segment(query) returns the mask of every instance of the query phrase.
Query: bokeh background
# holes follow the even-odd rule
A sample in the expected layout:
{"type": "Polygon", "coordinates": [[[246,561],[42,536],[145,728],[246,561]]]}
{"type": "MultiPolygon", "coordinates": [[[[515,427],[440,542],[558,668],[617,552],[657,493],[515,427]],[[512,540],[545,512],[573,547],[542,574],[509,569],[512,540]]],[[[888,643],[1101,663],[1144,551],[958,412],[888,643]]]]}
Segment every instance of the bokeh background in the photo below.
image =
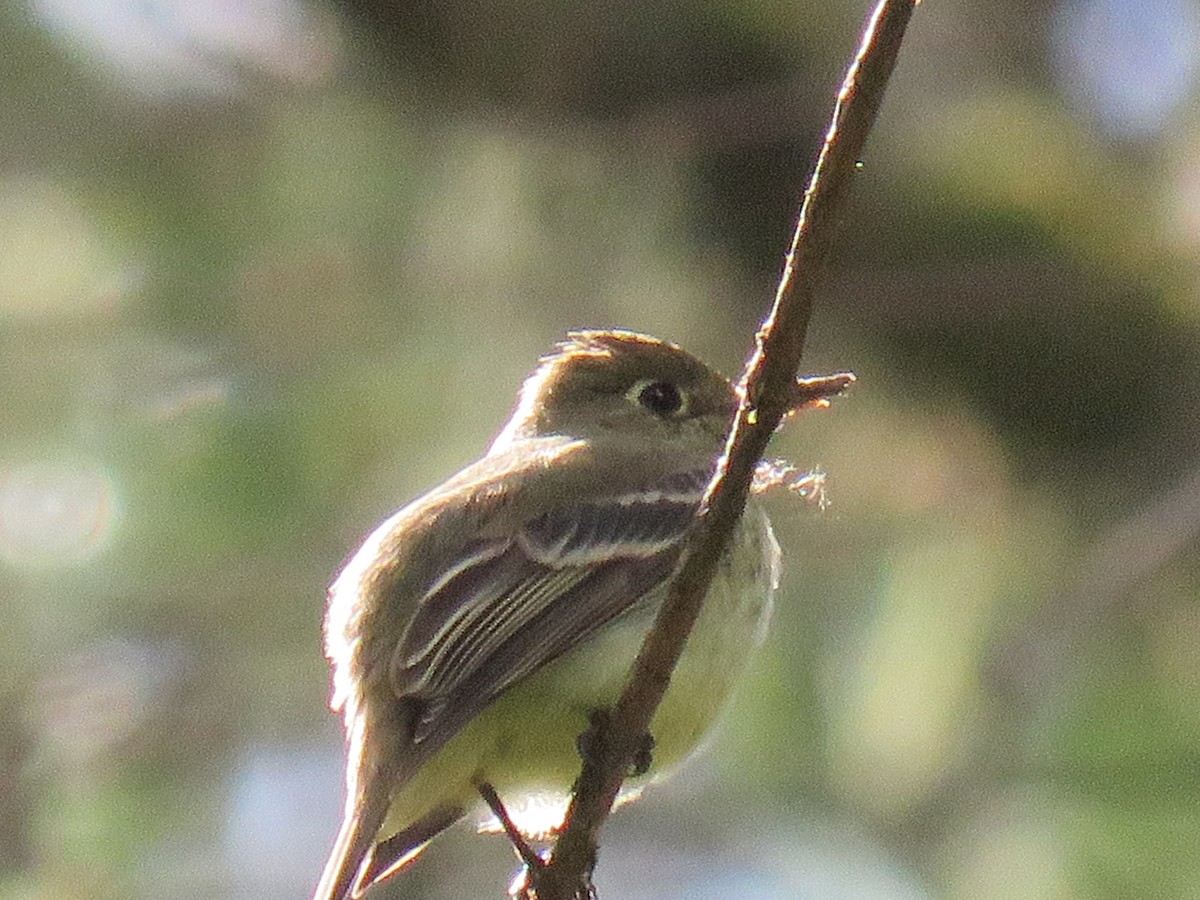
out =
{"type": "MultiPolygon", "coordinates": [[[[11,900],[122,898],[304,898],[315,881],[339,815],[341,747],[318,638],[324,585],[356,541],[386,513],[475,457],[507,415],[519,379],[568,327],[626,326],[673,339],[734,374],[772,295],[792,214],[868,5],[864,0],[253,0],[29,0],[0,7],[0,898],[11,900]]],[[[771,502],[787,565],[774,631],[718,736],[681,776],[609,822],[598,878],[605,899],[708,898],[1200,898],[1200,101],[1200,8],[1191,0],[927,0],[919,9],[861,170],[809,336],[808,370],[855,369],[860,384],[831,410],[794,421],[772,450],[828,474],[829,510],[785,496],[771,502]]],[[[379,898],[500,897],[514,864],[502,840],[458,829],[379,898]]]]}

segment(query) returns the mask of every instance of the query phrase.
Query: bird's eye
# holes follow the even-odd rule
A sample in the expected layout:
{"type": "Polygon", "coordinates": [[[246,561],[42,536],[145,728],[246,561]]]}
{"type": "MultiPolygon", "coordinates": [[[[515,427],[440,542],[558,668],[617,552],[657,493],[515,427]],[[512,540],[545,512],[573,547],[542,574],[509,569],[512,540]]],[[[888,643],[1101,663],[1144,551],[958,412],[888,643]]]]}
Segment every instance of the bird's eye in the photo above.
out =
{"type": "Polygon", "coordinates": [[[673,416],[685,410],[685,397],[677,385],[669,381],[649,380],[635,385],[631,393],[638,403],[653,414],[662,417],[673,416]]]}

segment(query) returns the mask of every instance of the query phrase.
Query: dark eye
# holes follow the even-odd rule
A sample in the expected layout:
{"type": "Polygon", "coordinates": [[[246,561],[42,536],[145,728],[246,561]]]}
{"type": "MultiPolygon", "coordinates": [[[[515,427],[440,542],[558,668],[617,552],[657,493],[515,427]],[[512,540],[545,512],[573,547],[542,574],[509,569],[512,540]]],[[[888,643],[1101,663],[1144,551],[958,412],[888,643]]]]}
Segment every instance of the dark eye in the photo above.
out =
{"type": "Polygon", "coordinates": [[[674,383],[666,381],[652,381],[639,388],[636,395],[637,402],[646,409],[658,416],[668,416],[673,415],[681,411],[684,405],[684,398],[681,391],[674,383]]]}

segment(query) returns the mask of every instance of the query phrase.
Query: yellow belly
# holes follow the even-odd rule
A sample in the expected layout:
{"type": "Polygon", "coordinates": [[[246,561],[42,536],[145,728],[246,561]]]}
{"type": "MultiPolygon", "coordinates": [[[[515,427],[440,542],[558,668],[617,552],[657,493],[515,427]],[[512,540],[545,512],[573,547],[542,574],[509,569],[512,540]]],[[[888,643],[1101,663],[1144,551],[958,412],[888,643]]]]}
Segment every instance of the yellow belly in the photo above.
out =
{"type": "MultiPolygon", "coordinates": [[[[534,837],[560,825],[572,784],[581,766],[575,740],[587,727],[590,711],[614,704],[659,603],[653,601],[640,612],[611,623],[584,644],[506,692],[435,754],[397,795],[379,836],[391,836],[435,806],[452,803],[469,810],[478,804],[472,781],[476,777],[493,784],[519,827],[534,837]]],[[[647,778],[660,780],[702,742],[725,704],[752,651],[764,635],[778,573],[778,549],[764,513],[752,504],[721,567],[652,725],[653,763],[647,778]]]]}

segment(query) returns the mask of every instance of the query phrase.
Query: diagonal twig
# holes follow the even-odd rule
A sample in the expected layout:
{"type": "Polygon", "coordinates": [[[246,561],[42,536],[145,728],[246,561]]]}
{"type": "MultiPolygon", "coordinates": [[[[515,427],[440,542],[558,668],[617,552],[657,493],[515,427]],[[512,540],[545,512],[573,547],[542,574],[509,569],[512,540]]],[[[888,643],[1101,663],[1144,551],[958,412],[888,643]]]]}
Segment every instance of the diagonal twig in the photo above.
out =
{"type": "Polygon", "coordinates": [[[533,887],[538,900],[571,900],[578,895],[595,861],[599,832],[612,807],[641,739],[647,732],[745,502],[757,464],[771,436],[796,396],[796,377],[817,285],[832,248],[836,219],[898,54],[901,40],[917,0],[880,0],[867,24],[858,53],[846,73],[825,140],[802,203],[772,310],[758,331],[756,348],[739,385],[741,401],[720,463],[688,541],[682,564],[634,663],[633,670],[597,744],[597,752],[586,758],[564,826],[548,863],[537,872],[533,887]]]}
{"type": "Polygon", "coordinates": [[[531,873],[540,869],[544,863],[540,856],[530,845],[513,821],[493,785],[485,781],[476,781],[475,786],[487,806],[498,822],[524,866],[531,873]]]}

